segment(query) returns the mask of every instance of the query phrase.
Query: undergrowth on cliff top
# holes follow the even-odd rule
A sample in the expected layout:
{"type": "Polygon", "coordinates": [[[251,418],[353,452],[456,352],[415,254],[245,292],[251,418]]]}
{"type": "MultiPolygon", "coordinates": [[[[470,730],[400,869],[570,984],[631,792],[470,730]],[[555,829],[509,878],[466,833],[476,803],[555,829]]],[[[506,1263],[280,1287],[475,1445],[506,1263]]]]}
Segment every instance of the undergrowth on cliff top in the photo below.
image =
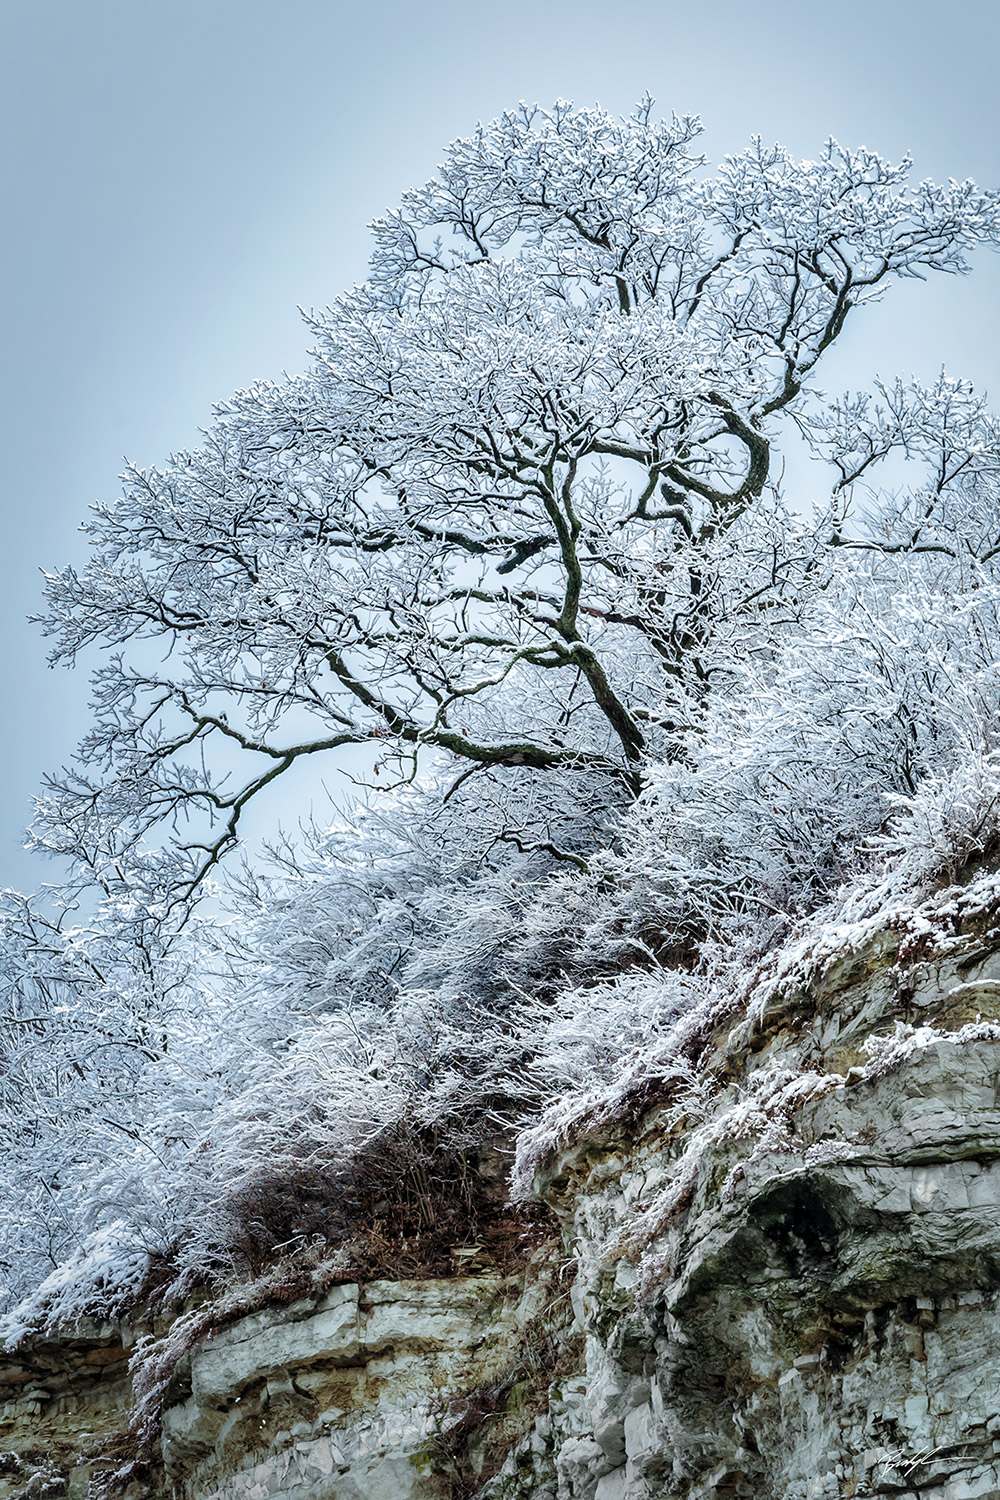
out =
{"type": "Polygon", "coordinates": [[[122,502],[94,510],[92,564],[51,575],[46,627],[63,662],[97,645],[94,722],[75,765],[49,782],[32,831],[34,846],[68,862],[66,879],[31,899],[7,891],[0,902],[0,1263],[9,1341],[78,1315],[179,1304],[197,1288],[223,1298],[284,1266],[412,1276],[504,1264],[545,1230],[529,1210],[505,1208],[506,1170],[521,1139],[521,1180],[583,1120],[682,1086],[695,1107],[699,1038],[744,1007],[748,973],[788,974],[890,917],[919,924],[918,904],[975,872],[984,905],[1000,826],[1000,426],[972,386],[948,375],[827,399],[813,373],[847,322],[898,278],[967,270],[967,252],[1000,236],[999,199],[967,184],[908,184],[909,166],[831,144],[812,162],[755,143],[705,177],[693,119],[657,122],[647,101],[625,122],[591,109],[516,110],[453,146],[438,177],[377,223],[371,279],[313,319],[317,356],[310,374],[241,393],[220,408],[202,447],[158,471],[128,470],[122,502]],[[357,784],[352,805],[234,864],[243,809],[294,766],[340,753],[357,784]],[[807,445],[815,494],[782,495],[780,447],[807,445]]]}

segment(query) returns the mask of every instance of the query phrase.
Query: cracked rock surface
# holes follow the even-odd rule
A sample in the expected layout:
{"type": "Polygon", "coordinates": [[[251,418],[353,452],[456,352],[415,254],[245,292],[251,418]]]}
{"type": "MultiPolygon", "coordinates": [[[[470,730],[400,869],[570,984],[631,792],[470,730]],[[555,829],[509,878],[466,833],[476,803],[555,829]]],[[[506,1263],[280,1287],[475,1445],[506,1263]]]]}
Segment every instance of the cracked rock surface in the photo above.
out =
{"type": "Polygon", "coordinates": [[[736,1500],[813,1500],[890,1495],[906,1500],[967,1500],[1000,1496],[1000,1040],[995,1024],[1000,961],[993,946],[970,938],[930,962],[903,963],[885,939],[759,1005],[755,1023],[717,1041],[704,1066],[719,1082],[702,1122],[663,1109],[573,1142],[543,1166],[536,1187],[559,1209],[579,1262],[575,1300],[586,1348],[582,1430],[550,1448],[548,1469],[521,1483],[511,1464],[489,1491],[500,1500],[736,1500]],[[884,1065],[854,1066],[862,1039],[908,1025],[915,1042],[887,1051],[884,1065]],[[760,1100],[755,1120],[746,1100],[760,1100]]]}

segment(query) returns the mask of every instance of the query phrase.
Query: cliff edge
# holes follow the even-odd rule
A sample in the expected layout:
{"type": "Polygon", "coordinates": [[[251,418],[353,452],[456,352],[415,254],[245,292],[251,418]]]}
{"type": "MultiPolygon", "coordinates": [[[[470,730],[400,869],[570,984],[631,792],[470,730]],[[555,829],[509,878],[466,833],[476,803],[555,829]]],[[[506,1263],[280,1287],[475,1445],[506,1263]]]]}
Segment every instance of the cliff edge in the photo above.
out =
{"type": "Polygon", "coordinates": [[[903,1500],[982,1500],[1000,1496],[1000,951],[991,902],[953,892],[904,917],[863,924],[786,952],[750,981],[741,1002],[704,1019],[660,1073],[592,1105],[564,1130],[538,1136],[521,1161],[537,1196],[557,1213],[562,1241],[533,1249],[516,1275],[477,1270],[444,1278],[342,1283],[282,1307],[263,1307],[213,1325],[195,1308],[171,1323],[91,1326],[25,1338],[0,1371],[0,1496],[168,1496],[191,1500],[707,1500],[833,1500],[891,1495],[903,1500]],[[139,1452],[143,1421],[159,1434],[152,1458],[139,1452]]]}

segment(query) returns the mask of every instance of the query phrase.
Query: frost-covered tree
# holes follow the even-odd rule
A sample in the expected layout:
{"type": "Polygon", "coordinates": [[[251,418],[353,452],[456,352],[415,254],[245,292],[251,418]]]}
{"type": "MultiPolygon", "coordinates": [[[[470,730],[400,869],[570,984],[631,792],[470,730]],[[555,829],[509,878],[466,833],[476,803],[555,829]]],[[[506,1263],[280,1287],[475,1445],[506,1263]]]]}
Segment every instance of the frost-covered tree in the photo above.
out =
{"type": "Polygon", "coordinates": [[[317,355],[308,375],[244,392],[220,407],[202,446],[158,471],[129,470],[122,500],[94,511],[92,563],[48,579],[55,661],[100,646],[93,730],[39,805],[35,843],[74,862],[61,896],[46,910],[11,895],[0,911],[0,1143],[4,1148],[0,1257],[13,1297],[76,1245],[81,1252],[22,1313],[30,1322],[137,1293],[155,1258],[177,1294],[319,1237],[343,1246],[363,1218],[413,1208],[416,1239],[438,1211],[402,1203],[401,1183],[466,1191],[465,1158],[553,1106],[524,1159],[605,1092],[671,1075],[694,1092],[690,1040],[732,997],[736,975],[811,913],[869,881],[904,894],[1000,844],[1000,429],[983,399],[962,380],[893,384],[827,401],[812,384],[817,364],[852,316],[898,277],[965,271],[967,253],[1000,233],[1000,198],[967,184],[908,184],[909,167],[831,144],[811,163],[757,143],[704,176],[692,119],[658,122],[646,104],[625,121],[564,105],[512,112],[451,147],[437,176],[377,224],[370,278],[313,319],[317,355]],[[350,749],[369,770],[367,800],[232,877],[225,920],[190,911],[207,877],[238,841],[242,810],[300,761],[350,749]],[[821,492],[813,515],[786,509],[776,483],[783,432],[812,445],[821,492]]]}
{"type": "MultiPolygon", "coordinates": [[[[559,103],[549,112],[521,107],[453,144],[436,176],[376,223],[370,278],[311,319],[317,354],[308,375],[246,390],[221,406],[202,446],[158,470],[129,469],[124,496],[88,521],[93,561],[51,576],[46,624],[61,663],[94,644],[111,651],[95,675],[95,720],[72,770],[53,780],[35,826],[39,845],[76,859],[87,878],[185,898],[235,842],[245,806],[302,758],[368,744],[397,771],[430,751],[469,777],[500,768],[603,790],[607,803],[636,795],[646,757],[675,759],[715,685],[798,614],[816,568],[816,537],[791,524],[773,495],[774,443],[790,422],[830,446],[847,483],[888,446],[920,441],[905,395],[825,409],[810,396],[814,369],[854,312],[897,278],[966,270],[967,251],[998,236],[999,200],[969,183],[908,184],[909,167],[831,143],[811,162],[756,142],[704,177],[694,119],[657,120],[647,102],[625,120],[559,103]]],[[[514,842],[579,857],[579,838],[558,819],[516,824],[506,830],[514,842]]]]}

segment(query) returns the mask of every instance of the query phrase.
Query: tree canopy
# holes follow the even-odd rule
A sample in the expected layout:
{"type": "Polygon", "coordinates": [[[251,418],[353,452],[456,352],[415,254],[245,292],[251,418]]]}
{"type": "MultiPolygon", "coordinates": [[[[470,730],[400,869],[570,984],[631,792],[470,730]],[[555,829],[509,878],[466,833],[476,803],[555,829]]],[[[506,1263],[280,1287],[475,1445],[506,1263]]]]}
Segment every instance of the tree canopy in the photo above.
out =
{"type": "Polygon", "coordinates": [[[549,112],[522,106],[452,145],[438,174],[376,223],[370,278],[310,319],[317,351],[309,374],[244,391],[219,407],[201,449],[178,454],[164,470],[128,469],[124,495],[87,522],[93,561],[49,577],[46,625],[59,663],[96,644],[109,652],[95,674],[95,721],[70,772],[53,779],[36,828],[40,843],[83,861],[86,878],[186,900],[235,841],[246,804],[302,757],[378,741],[383,761],[411,772],[423,750],[452,757],[458,773],[511,766],[601,780],[634,797],[646,757],[676,756],[708,693],[743,650],[758,650],[795,603],[814,543],[795,535],[773,500],[773,448],[784,424],[830,446],[846,487],[891,446],[917,443],[899,391],[887,417],[870,404],[827,408],[811,396],[812,374],[851,316],[897,278],[966,270],[968,251],[997,237],[998,199],[968,183],[908,183],[909,166],[829,143],[816,161],[800,162],[758,140],[706,178],[694,118],[657,120],[648,101],[625,120],[559,103],[549,112]]]}

